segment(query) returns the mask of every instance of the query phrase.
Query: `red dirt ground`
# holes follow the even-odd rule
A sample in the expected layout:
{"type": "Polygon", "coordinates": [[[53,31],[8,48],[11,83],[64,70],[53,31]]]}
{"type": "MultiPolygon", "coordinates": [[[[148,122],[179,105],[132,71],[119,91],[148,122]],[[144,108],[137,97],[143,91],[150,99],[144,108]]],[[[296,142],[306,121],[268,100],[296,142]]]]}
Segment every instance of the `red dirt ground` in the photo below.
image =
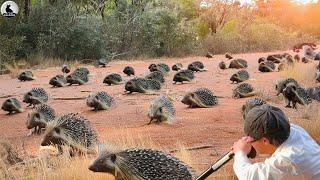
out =
{"type": "MultiPolygon", "coordinates": [[[[60,68],[53,68],[42,70],[34,70],[37,80],[28,82],[20,82],[16,79],[12,79],[7,75],[0,76],[0,96],[13,95],[21,101],[23,94],[33,87],[43,87],[52,97],[87,97],[89,93],[80,91],[105,91],[115,97],[117,104],[116,108],[106,111],[93,112],[86,105],[85,100],[49,100],[48,104],[54,108],[59,116],[69,112],[77,112],[89,119],[94,127],[100,134],[100,140],[105,141],[117,142],[122,139],[128,138],[138,141],[142,139],[150,140],[158,146],[167,151],[179,148],[181,144],[186,148],[204,145],[211,145],[215,148],[195,150],[190,151],[193,164],[199,173],[209,166],[219,156],[215,155],[215,151],[221,154],[228,151],[233,142],[243,135],[243,127],[241,111],[241,106],[248,99],[232,99],[232,89],[237,85],[231,84],[229,78],[237,69],[219,70],[218,63],[222,60],[229,63],[222,55],[218,55],[211,59],[203,57],[192,57],[177,59],[159,59],[139,61],[119,62],[112,62],[108,68],[97,68],[90,66],[89,69],[92,75],[89,83],[81,86],[69,86],[61,88],[52,88],[48,83],[50,78],[61,73],[60,68]],[[121,72],[126,65],[134,66],[137,76],[145,76],[148,72],[149,63],[163,62],[171,66],[175,63],[180,62],[185,66],[196,60],[203,61],[208,71],[195,74],[196,78],[193,82],[180,85],[172,85],[172,79],[175,72],[170,72],[162,89],[154,95],[136,94],[124,95],[124,84],[115,86],[107,86],[102,83],[104,77],[111,72],[121,73],[126,81],[133,77],[126,76],[121,72]],[[171,124],[157,124],[145,125],[149,121],[147,114],[150,100],[161,94],[168,93],[175,98],[174,104],[177,113],[175,123],[171,124]],[[221,96],[218,106],[212,108],[190,109],[180,101],[185,92],[200,87],[206,87],[213,91],[216,95],[221,96]]],[[[26,117],[30,110],[24,103],[25,112],[9,116],[4,111],[0,111],[0,130],[1,138],[7,139],[22,151],[22,146],[29,154],[35,154],[40,147],[41,136],[26,137],[29,131],[26,127],[26,117]]],[[[248,82],[258,90],[263,90],[275,97],[274,82],[281,77],[278,72],[268,73],[258,73],[258,58],[271,53],[256,53],[254,54],[239,54],[234,57],[248,60],[248,68],[251,78],[248,82]]],[[[290,117],[297,116],[297,112],[283,108],[290,117]]],[[[277,106],[284,107],[284,102],[279,102],[277,106]]],[[[4,102],[6,98],[0,98],[0,105],[4,102]]]]}

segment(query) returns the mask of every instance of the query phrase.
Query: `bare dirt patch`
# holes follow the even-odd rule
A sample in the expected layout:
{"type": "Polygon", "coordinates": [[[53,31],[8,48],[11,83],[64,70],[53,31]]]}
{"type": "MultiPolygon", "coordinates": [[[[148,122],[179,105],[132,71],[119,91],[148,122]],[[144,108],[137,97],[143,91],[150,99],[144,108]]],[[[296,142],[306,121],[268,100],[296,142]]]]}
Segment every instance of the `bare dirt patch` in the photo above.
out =
{"type": "MultiPolygon", "coordinates": [[[[190,148],[209,144],[215,148],[199,149],[189,151],[194,168],[198,174],[208,167],[220,155],[228,151],[233,142],[243,135],[243,122],[240,108],[247,99],[232,99],[232,89],[237,86],[228,79],[237,69],[220,70],[217,65],[222,59],[229,65],[229,60],[225,59],[223,55],[218,55],[211,59],[203,57],[192,57],[177,59],[157,59],[141,61],[111,62],[109,67],[105,68],[88,67],[91,73],[90,83],[80,86],[69,86],[61,88],[52,88],[48,83],[51,77],[62,73],[59,68],[52,68],[44,70],[33,71],[37,79],[29,82],[20,82],[16,79],[12,79],[9,75],[0,76],[0,97],[12,95],[22,101],[22,95],[33,87],[42,87],[50,94],[51,98],[48,104],[54,108],[59,116],[71,112],[77,112],[89,119],[100,135],[100,140],[117,143],[122,140],[129,138],[133,141],[150,140],[158,147],[168,152],[178,148],[182,145],[186,148],[190,148]],[[120,73],[126,81],[133,77],[127,77],[121,72],[126,65],[134,66],[137,76],[143,76],[148,74],[148,67],[150,63],[164,62],[171,66],[179,61],[185,66],[196,60],[203,61],[208,71],[195,74],[196,78],[193,82],[180,85],[172,85],[174,72],[170,72],[162,89],[154,95],[136,94],[124,95],[124,84],[115,86],[106,86],[102,82],[106,75],[113,72],[120,73]],[[149,121],[147,114],[150,101],[158,95],[166,93],[175,98],[174,104],[177,114],[175,121],[172,125],[164,124],[156,124],[146,125],[149,121]],[[184,105],[180,101],[185,92],[200,87],[205,87],[213,91],[219,97],[219,105],[213,108],[191,109],[184,105]],[[84,98],[92,91],[105,91],[115,97],[118,106],[110,110],[94,112],[87,107],[84,98]],[[54,98],[80,98],[77,100],[54,100],[54,98]]],[[[36,154],[40,146],[41,136],[25,137],[29,132],[26,127],[26,117],[30,109],[24,104],[25,112],[9,116],[2,111],[0,113],[0,136],[18,147],[20,152],[31,154],[36,154]]],[[[234,57],[247,59],[250,76],[249,83],[253,85],[255,89],[268,93],[268,96],[275,96],[274,83],[282,76],[280,72],[262,73],[258,72],[258,58],[268,53],[258,53],[254,54],[239,54],[234,57]]],[[[299,111],[284,108],[284,101],[275,101],[271,104],[281,107],[292,120],[299,118],[299,111]]],[[[0,105],[4,102],[6,98],[0,98],[0,105]]],[[[227,165],[230,169],[232,163],[227,165]]],[[[220,178],[215,175],[213,177],[220,178]]]]}

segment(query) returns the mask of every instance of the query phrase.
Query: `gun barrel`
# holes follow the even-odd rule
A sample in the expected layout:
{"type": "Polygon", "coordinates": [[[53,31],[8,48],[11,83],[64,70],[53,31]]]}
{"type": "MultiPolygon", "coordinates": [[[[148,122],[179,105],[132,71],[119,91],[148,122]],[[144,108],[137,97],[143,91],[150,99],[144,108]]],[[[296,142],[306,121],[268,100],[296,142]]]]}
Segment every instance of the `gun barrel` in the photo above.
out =
{"type": "Polygon", "coordinates": [[[198,177],[197,176],[196,180],[203,180],[207,178],[209,176],[214,172],[216,171],[225,164],[233,158],[234,154],[231,150],[230,152],[229,152],[224,155],[219,159],[209,168],[198,177]]]}

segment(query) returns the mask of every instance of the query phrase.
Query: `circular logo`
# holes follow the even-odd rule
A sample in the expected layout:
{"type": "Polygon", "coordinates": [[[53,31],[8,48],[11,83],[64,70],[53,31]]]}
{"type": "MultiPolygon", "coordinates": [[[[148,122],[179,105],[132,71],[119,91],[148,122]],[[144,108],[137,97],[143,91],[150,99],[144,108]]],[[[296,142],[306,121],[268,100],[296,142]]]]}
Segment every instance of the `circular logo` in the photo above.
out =
{"type": "Polygon", "coordinates": [[[1,9],[1,14],[5,17],[9,18],[14,17],[18,14],[19,9],[17,4],[15,2],[11,1],[6,1],[2,4],[1,9]]]}

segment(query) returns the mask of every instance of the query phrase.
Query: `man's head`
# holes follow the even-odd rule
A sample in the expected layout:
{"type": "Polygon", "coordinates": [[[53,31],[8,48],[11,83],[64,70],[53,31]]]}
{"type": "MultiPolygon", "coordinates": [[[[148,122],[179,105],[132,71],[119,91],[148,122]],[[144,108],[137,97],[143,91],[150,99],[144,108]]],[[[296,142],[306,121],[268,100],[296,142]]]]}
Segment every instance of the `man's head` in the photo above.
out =
{"type": "Polygon", "coordinates": [[[260,154],[272,154],[278,146],[288,139],[290,132],[290,125],[288,120],[282,110],[276,107],[267,104],[257,107],[256,107],[249,111],[246,117],[244,126],[244,130],[246,135],[252,137],[254,141],[252,145],[256,150],[260,154]]]}

